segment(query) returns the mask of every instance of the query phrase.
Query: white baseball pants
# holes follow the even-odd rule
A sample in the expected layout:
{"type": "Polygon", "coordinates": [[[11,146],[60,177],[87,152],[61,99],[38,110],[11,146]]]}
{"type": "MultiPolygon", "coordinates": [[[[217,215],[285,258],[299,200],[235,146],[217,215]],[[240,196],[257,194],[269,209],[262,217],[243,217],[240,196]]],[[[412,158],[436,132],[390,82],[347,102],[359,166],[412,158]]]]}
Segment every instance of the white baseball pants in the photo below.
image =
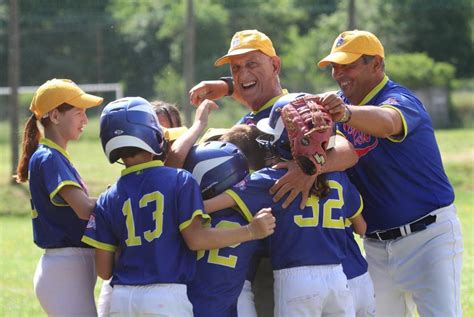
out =
{"type": "Polygon", "coordinates": [[[251,317],[257,317],[256,307],[255,305],[254,298],[254,294],[252,290],[251,282],[247,280],[246,280],[244,284],[243,288],[239,296],[237,306],[238,316],[251,317]]]}
{"type": "Polygon", "coordinates": [[[352,295],[354,305],[355,315],[357,317],[364,317],[375,316],[376,309],[374,289],[372,280],[368,272],[356,277],[348,280],[349,289],[352,295]]]}
{"type": "Polygon", "coordinates": [[[57,249],[46,249],[37,266],[34,277],[34,290],[44,311],[50,316],[97,316],[96,308],[94,298],[94,289],[96,281],[95,260],[95,249],[90,248],[59,248],[57,249]]]}
{"type": "Polygon", "coordinates": [[[110,283],[111,279],[107,280],[104,280],[102,285],[97,304],[97,309],[98,317],[109,317],[110,315],[110,307],[113,288],[110,285],[110,283]]]}
{"type": "Polygon", "coordinates": [[[367,260],[369,264],[369,272],[373,280],[376,297],[376,310],[377,316],[413,316],[413,300],[420,316],[446,316],[462,316],[460,294],[461,273],[463,244],[460,224],[454,204],[431,212],[438,217],[436,222],[430,225],[424,230],[394,240],[382,241],[371,239],[364,239],[364,244],[367,260]]]}
{"type": "Polygon", "coordinates": [[[301,317],[330,316],[349,316],[353,317],[355,315],[353,301],[342,266],[340,265],[321,265],[298,267],[274,271],[275,317],[301,317]]]}
{"type": "Polygon", "coordinates": [[[110,317],[118,317],[161,316],[159,317],[168,316],[193,317],[193,311],[192,305],[187,296],[186,285],[182,284],[150,284],[152,285],[136,286],[115,285],[113,288],[110,309],[110,317]]]}

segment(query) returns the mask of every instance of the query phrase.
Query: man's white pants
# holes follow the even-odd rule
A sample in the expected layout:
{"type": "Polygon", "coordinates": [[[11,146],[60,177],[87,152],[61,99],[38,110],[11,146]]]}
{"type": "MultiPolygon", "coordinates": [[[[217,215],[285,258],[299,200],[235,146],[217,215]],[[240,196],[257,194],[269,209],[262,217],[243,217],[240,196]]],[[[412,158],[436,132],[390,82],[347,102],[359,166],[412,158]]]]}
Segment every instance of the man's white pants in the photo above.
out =
{"type": "Polygon", "coordinates": [[[438,217],[436,222],[429,225],[426,229],[395,240],[381,241],[370,239],[364,239],[366,258],[369,264],[369,272],[374,283],[376,298],[376,312],[378,316],[411,316],[413,309],[412,298],[415,303],[420,316],[461,316],[460,288],[463,244],[460,224],[454,204],[431,212],[438,217]]]}

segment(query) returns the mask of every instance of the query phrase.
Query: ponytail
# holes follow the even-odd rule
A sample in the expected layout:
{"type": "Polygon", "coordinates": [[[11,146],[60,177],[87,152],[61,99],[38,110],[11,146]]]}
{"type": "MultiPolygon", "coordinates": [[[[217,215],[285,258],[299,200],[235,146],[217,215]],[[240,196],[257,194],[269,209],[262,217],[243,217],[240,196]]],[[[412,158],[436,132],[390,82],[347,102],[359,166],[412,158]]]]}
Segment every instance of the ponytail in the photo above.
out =
{"type": "Polygon", "coordinates": [[[34,113],[28,120],[25,126],[23,138],[22,150],[22,154],[19,160],[17,171],[17,175],[13,175],[17,183],[27,182],[28,178],[28,171],[29,161],[32,155],[37,148],[39,143],[39,140],[41,135],[39,130],[37,126],[37,120],[34,113]]]}
{"type": "Polygon", "coordinates": [[[329,185],[326,179],[326,175],[324,174],[320,174],[322,175],[318,175],[310,191],[310,193],[320,198],[323,198],[329,195],[330,189],[329,185]]]}

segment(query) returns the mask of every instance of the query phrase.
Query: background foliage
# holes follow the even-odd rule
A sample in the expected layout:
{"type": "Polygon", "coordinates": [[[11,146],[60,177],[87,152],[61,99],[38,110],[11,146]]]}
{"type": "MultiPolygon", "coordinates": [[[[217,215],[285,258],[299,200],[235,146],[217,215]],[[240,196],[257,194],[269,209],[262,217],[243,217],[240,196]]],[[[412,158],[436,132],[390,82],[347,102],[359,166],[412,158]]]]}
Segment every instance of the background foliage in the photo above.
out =
{"type": "MultiPolygon", "coordinates": [[[[20,86],[36,86],[53,77],[71,78],[79,83],[121,82],[125,88],[125,95],[138,95],[148,98],[159,98],[186,105],[185,86],[183,79],[183,48],[187,0],[63,0],[18,0],[20,5],[21,61],[20,86]]],[[[194,83],[228,74],[228,67],[214,67],[213,62],[227,51],[230,39],[235,32],[242,29],[256,28],[270,36],[283,62],[281,78],[283,86],[291,90],[315,92],[335,88],[330,76],[330,70],[317,70],[315,62],[328,53],[337,34],[348,28],[348,0],[271,0],[267,1],[249,0],[194,0],[194,13],[196,24],[195,70],[194,83]]],[[[377,34],[386,47],[388,64],[393,62],[392,70],[399,69],[402,76],[409,73],[406,85],[423,83],[428,70],[428,77],[439,83],[436,72],[432,72],[430,64],[441,62],[445,71],[452,64],[455,78],[472,78],[474,73],[473,28],[473,0],[353,0],[355,4],[355,28],[368,30],[377,34]],[[390,59],[391,54],[412,53],[407,60],[390,59]]],[[[0,43],[7,43],[9,10],[8,1],[0,1],[0,43]]],[[[8,51],[6,45],[0,45],[0,69],[6,70],[8,51]]],[[[0,86],[7,86],[7,71],[0,71],[0,86]]],[[[6,107],[6,97],[0,97],[0,109],[6,107]]],[[[114,97],[105,95],[107,100],[114,97]]]]}
{"type": "MultiPolygon", "coordinates": [[[[318,92],[337,88],[330,76],[330,69],[318,70],[314,64],[329,52],[337,34],[351,28],[365,29],[376,33],[385,46],[387,74],[413,90],[423,85],[446,86],[452,90],[451,101],[459,123],[468,129],[436,131],[447,173],[455,189],[456,201],[464,231],[465,254],[462,281],[462,302],[465,316],[474,315],[474,257],[472,252],[474,236],[469,230],[474,224],[474,163],[474,101],[474,45],[473,0],[194,0],[194,14],[196,22],[195,70],[194,83],[228,74],[228,67],[213,67],[214,60],[227,52],[231,37],[238,30],[255,28],[270,36],[282,61],[281,85],[291,91],[318,92]],[[350,2],[355,3],[354,26],[349,28],[350,2]]],[[[157,98],[179,103],[182,109],[188,106],[183,71],[183,54],[186,25],[186,0],[17,0],[20,5],[21,86],[37,86],[51,78],[71,78],[79,84],[121,82],[125,89],[125,95],[157,98]]],[[[42,312],[32,290],[32,276],[41,251],[31,241],[31,221],[29,217],[29,195],[27,185],[10,186],[11,167],[5,163],[0,165],[0,260],[0,316],[41,316],[42,312]]],[[[98,108],[88,111],[91,120],[81,140],[71,145],[70,152],[93,194],[97,195],[119,175],[120,167],[108,165],[98,142],[98,108]]],[[[7,87],[9,0],[0,0],[0,87],[7,87]]],[[[247,111],[228,98],[219,102],[221,109],[212,113],[209,127],[228,127],[247,111]]],[[[10,156],[7,96],[0,96],[0,160],[8,163],[10,156]]],[[[20,122],[26,121],[31,94],[21,94],[20,122]]],[[[106,103],[114,98],[113,93],[103,93],[106,103]]]]}

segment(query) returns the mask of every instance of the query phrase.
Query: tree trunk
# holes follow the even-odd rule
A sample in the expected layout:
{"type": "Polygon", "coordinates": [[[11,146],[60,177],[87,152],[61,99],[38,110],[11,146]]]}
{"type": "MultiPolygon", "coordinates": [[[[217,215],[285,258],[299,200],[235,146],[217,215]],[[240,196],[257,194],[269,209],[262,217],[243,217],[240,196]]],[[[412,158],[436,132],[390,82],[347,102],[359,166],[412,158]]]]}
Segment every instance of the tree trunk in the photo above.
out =
{"type": "MultiPolygon", "coordinates": [[[[9,24],[9,38],[8,61],[8,84],[10,88],[9,102],[10,126],[11,164],[11,168],[12,174],[16,174],[16,169],[19,155],[18,120],[18,92],[20,73],[20,52],[19,41],[20,34],[18,17],[19,15],[19,0],[10,0],[9,17],[10,15],[9,24]]],[[[15,183],[12,177],[11,179],[11,183],[15,183]]]]}
{"type": "Polygon", "coordinates": [[[184,110],[185,120],[189,126],[192,124],[192,107],[189,106],[189,97],[188,93],[194,84],[195,39],[195,21],[193,5],[193,0],[187,0],[187,13],[185,27],[185,35],[183,61],[183,76],[185,80],[185,91],[183,92],[182,105],[181,105],[184,110]]]}

